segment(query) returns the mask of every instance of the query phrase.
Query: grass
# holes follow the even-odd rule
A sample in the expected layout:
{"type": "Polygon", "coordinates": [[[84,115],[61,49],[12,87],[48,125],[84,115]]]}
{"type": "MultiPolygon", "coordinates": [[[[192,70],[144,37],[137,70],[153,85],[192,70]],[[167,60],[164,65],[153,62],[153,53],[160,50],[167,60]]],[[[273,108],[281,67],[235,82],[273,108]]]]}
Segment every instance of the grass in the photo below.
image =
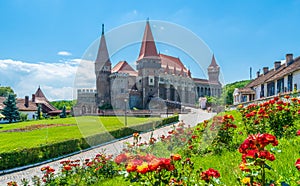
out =
{"type": "MultiPolygon", "coordinates": [[[[90,136],[96,134],[110,131],[124,127],[124,117],[112,117],[83,116],[81,117],[76,117],[64,118],[30,121],[8,124],[0,124],[0,152],[6,152],[13,151],[19,149],[36,147],[44,144],[62,141],[69,139],[75,139],[90,136]],[[73,125],[65,126],[47,127],[25,132],[5,132],[3,131],[15,129],[22,128],[27,126],[38,125],[45,125],[48,124],[75,124],[73,125]]],[[[127,117],[128,127],[148,122],[159,120],[161,118],[155,118],[147,117],[149,118],[135,117],[127,117]]]]}

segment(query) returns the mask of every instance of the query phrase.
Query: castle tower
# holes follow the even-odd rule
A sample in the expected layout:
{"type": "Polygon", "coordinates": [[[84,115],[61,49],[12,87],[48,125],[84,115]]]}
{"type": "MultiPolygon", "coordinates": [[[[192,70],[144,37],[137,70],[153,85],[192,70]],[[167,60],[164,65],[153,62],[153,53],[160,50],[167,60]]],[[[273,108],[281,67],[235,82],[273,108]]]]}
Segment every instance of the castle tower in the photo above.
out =
{"type": "Polygon", "coordinates": [[[102,33],[98,50],[97,57],[95,63],[96,84],[97,93],[96,96],[96,104],[99,106],[106,104],[111,104],[110,91],[110,79],[109,77],[111,73],[111,63],[109,58],[109,54],[107,48],[104,32],[104,24],[102,24],[102,33]]]}
{"type": "Polygon", "coordinates": [[[141,94],[142,96],[142,104],[143,108],[147,108],[151,98],[158,97],[158,91],[159,83],[158,85],[159,75],[159,71],[161,68],[161,60],[158,54],[150,26],[149,21],[150,20],[147,20],[144,32],[142,43],[140,50],[139,56],[137,62],[137,67],[139,79],[138,80],[139,85],[141,94]]]}
{"type": "Polygon", "coordinates": [[[211,63],[208,68],[208,73],[209,81],[212,82],[219,82],[219,76],[220,68],[217,64],[214,56],[213,54],[211,63]]]}

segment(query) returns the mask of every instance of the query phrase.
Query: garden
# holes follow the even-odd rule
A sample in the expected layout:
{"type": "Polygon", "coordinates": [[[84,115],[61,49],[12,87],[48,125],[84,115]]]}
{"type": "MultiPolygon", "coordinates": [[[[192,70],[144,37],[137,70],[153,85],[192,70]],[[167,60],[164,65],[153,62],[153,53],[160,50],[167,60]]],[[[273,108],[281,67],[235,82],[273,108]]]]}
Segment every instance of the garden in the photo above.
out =
{"type": "MultiPolygon", "coordinates": [[[[124,144],[123,152],[117,155],[112,155],[100,153],[90,159],[80,160],[66,160],[61,162],[61,167],[58,171],[48,166],[42,167],[43,176],[40,178],[36,176],[32,177],[32,185],[150,185],[154,186],[167,185],[242,185],[250,186],[300,185],[300,154],[299,150],[300,144],[300,99],[287,96],[283,98],[275,97],[268,101],[258,104],[252,104],[245,107],[241,105],[235,110],[219,114],[209,121],[205,121],[192,128],[183,122],[177,123],[167,135],[156,138],[151,137],[148,141],[142,141],[139,132],[133,132],[133,142],[124,144]]],[[[21,185],[28,185],[29,180],[23,179],[21,185]]],[[[7,184],[16,186],[16,182],[12,181],[7,184]]]]}
{"type": "Polygon", "coordinates": [[[127,127],[124,126],[124,117],[96,116],[83,116],[74,118],[74,117],[51,119],[47,119],[6,124],[0,124],[0,143],[1,147],[0,152],[0,170],[4,170],[16,167],[35,163],[78,151],[119,138],[130,135],[134,132],[141,132],[150,130],[154,127],[157,127],[178,121],[178,116],[173,116],[168,118],[150,117],[127,117],[127,127]]]}

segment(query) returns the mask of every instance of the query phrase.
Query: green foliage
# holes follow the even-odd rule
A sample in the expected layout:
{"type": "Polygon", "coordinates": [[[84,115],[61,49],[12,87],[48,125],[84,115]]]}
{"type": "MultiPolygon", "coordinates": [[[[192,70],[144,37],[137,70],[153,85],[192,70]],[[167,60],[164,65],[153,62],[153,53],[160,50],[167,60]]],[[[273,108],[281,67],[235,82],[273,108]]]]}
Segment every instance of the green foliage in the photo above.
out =
{"type": "Polygon", "coordinates": [[[0,96],[2,97],[6,97],[10,94],[14,94],[14,91],[10,88],[12,87],[1,87],[0,85],[0,96]]]}
{"type": "Polygon", "coordinates": [[[71,110],[74,105],[76,105],[76,102],[78,101],[74,100],[61,100],[59,101],[54,101],[50,102],[54,107],[60,110],[62,110],[65,105],[66,109],[67,110],[71,110]]]}
{"type": "Polygon", "coordinates": [[[42,113],[41,112],[41,106],[42,105],[38,104],[37,111],[37,119],[40,120],[41,118],[42,113]]]}
{"type": "Polygon", "coordinates": [[[235,88],[242,88],[244,87],[252,81],[250,80],[241,80],[243,81],[238,81],[233,83],[227,84],[223,87],[221,98],[223,99],[225,104],[228,105],[232,105],[233,103],[233,93],[235,88]]]}
{"type": "Polygon", "coordinates": [[[101,110],[106,110],[113,109],[112,105],[110,104],[105,104],[101,106],[99,106],[100,111],[101,110]]]}
{"type": "Polygon", "coordinates": [[[27,121],[28,119],[28,115],[29,114],[20,112],[20,120],[23,121],[27,121]]]}
{"type": "Polygon", "coordinates": [[[66,110],[66,106],[64,105],[62,109],[62,112],[60,114],[60,118],[66,118],[67,117],[66,110]]]}
{"type": "Polygon", "coordinates": [[[14,121],[16,121],[20,119],[20,114],[16,105],[16,99],[14,94],[9,94],[7,98],[3,103],[5,105],[6,105],[2,111],[2,113],[9,122],[10,123],[14,121]]]}

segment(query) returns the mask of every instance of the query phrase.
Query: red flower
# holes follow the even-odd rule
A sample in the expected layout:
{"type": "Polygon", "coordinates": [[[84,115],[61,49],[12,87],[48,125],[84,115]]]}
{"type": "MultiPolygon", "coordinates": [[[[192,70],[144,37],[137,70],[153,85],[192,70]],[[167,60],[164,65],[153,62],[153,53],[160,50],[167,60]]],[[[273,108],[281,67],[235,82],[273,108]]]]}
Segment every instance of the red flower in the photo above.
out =
{"type": "Polygon", "coordinates": [[[157,170],[161,163],[162,162],[158,159],[156,158],[152,160],[148,163],[148,167],[150,171],[154,171],[157,170]]]}
{"type": "Polygon", "coordinates": [[[64,166],[62,171],[69,171],[73,168],[69,165],[66,165],[64,166]]]}
{"type": "Polygon", "coordinates": [[[300,130],[298,130],[296,134],[298,136],[300,136],[300,130]]]}
{"type": "Polygon", "coordinates": [[[285,95],[284,98],[289,99],[291,97],[289,95],[285,95]]]}
{"type": "Polygon", "coordinates": [[[295,164],[296,168],[300,171],[300,158],[298,159],[297,160],[295,164]]]}
{"type": "Polygon", "coordinates": [[[122,153],[123,154],[120,154],[114,159],[115,163],[119,164],[118,165],[123,162],[127,161],[127,157],[128,158],[126,154],[122,153]]]}
{"type": "Polygon", "coordinates": [[[211,168],[208,169],[208,170],[201,173],[201,179],[207,182],[211,181],[209,180],[212,179],[214,176],[214,178],[218,178],[220,177],[220,173],[218,171],[211,168]]]}

